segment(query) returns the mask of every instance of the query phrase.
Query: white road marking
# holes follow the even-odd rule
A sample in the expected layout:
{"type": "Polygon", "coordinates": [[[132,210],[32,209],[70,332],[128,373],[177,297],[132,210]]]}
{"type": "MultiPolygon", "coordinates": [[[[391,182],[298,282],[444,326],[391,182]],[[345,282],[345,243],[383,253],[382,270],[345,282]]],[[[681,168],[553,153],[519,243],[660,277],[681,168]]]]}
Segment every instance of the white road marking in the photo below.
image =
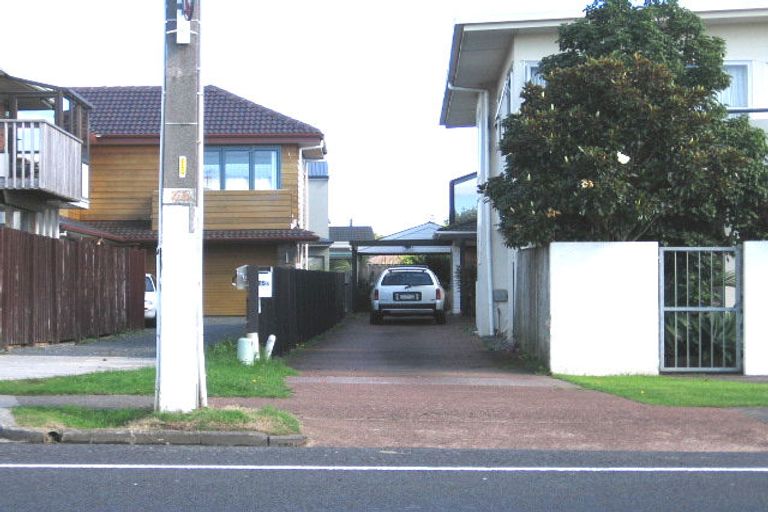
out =
{"type": "Polygon", "coordinates": [[[33,470],[161,470],[188,471],[284,471],[299,472],[308,471],[349,472],[410,472],[487,473],[768,473],[768,467],[598,467],[525,467],[437,466],[340,466],[318,465],[178,465],[156,464],[41,464],[5,463],[0,465],[0,469],[33,470]]]}

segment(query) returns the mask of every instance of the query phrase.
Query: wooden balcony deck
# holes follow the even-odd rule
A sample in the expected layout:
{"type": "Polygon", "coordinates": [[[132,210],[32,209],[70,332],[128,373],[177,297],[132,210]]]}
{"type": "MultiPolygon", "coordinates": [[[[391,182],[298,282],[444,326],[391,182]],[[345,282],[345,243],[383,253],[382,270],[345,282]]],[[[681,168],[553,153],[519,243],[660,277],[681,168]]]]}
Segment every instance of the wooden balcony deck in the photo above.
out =
{"type": "Polygon", "coordinates": [[[71,134],[45,121],[0,120],[0,189],[40,192],[66,202],[76,202],[83,200],[82,157],[82,142],[71,134]]]}
{"type": "MultiPolygon", "coordinates": [[[[205,191],[204,202],[204,229],[209,230],[280,229],[289,229],[295,208],[293,195],[290,190],[283,189],[270,191],[256,190],[232,191],[205,191]]],[[[155,190],[152,201],[152,229],[158,229],[158,194],[155,190]]]]}

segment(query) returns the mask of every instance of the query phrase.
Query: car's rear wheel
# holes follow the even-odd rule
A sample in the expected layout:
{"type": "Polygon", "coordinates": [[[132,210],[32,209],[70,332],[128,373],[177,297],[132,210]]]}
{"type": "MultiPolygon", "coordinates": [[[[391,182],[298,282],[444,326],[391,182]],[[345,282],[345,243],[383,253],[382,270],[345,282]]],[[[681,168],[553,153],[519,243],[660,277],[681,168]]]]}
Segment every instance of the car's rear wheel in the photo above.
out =
{"type": "Polygon", "coordinates": [[[435,320],[437,324],[445,324],[446,322],[446,315],[444,311],[437,311],[435,315],[435,320]]]}
{"type": "Polygon", "coordinates": [[[382,322],[382,316],[381,312],[371,311],[370,316],[370,324],[375,325],[381,324],[382,322]]]}

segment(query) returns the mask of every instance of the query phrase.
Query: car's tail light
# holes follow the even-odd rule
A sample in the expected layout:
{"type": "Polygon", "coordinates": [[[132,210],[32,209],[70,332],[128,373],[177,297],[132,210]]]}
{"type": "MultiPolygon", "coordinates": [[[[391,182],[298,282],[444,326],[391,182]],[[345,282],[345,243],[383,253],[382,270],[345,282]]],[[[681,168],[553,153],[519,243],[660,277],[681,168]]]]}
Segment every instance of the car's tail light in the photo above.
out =
{"type": "Polygon", "coordinates": [[[379,290],[375,288],[373,296],[374,300],[379,300],[379,290]]]}
{"type": "Polygon", "coordinates": [[[440,289],[436,289],[436,300],[441,300],[442,296],[441,290],[440,289]]]}

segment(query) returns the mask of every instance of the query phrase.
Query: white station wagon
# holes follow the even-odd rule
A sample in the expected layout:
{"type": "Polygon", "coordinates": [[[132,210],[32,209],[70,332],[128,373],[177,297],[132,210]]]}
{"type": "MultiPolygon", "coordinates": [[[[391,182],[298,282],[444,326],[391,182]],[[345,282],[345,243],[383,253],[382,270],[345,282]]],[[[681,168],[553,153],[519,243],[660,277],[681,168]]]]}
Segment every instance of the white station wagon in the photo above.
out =
{"type": "Polygon", "coordinates": [[[371,293],[371,305],[370,324],[378,324],[382,322],[384,315],[426,315],[433,316],[438,324],[446,323],[445,308],[445,292],[435,274],[425,266],[399,266],[386,269],[381,275],[371,293]]]}

